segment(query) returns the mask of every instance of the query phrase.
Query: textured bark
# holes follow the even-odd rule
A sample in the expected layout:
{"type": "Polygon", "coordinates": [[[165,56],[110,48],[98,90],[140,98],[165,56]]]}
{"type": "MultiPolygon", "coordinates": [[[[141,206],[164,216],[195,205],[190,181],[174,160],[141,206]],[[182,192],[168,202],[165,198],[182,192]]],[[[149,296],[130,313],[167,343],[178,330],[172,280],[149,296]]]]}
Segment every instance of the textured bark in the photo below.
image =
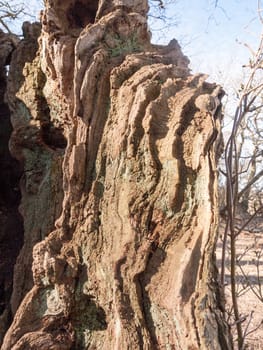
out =
{"type": "Polygon", "coordinates": [[[9,64],[10,60],[11,54],[17,44],[18,40],[14,35],[6,34],[0,31],[0,124],[0,344],[2,343],[3,337],[12,319],[11,317],[10,300],[12,291],[13,269],[15,262],[23,241],[23,227],[22,218],[18,211],[18,207],[20,200],[19,183],[19,179],[21,175],[21,168],[16,160],[11,156],[8,145],[12,128],[10,120],[10,113],[7,105],[4,100],[4,96],[6,89],[6,81],[7,71],[5,66],[9,64]]]}
{"type": "Polygon", "coordinates": [[[189,72],[188,61],[175,40],[165,47],[151,45],[146,21],[147,1],[69,1],[47,0],[45,10],[42,15],[42,30],[38,56],[28,49],[37,33],[37,26],[24,25],[26,39],[20,43],[12,60],[8,93],[14,128],[11,144],[12,153],[23,163],[24,176],[21,182],[22,199],[21,210],[24,220],[25,242],[16,264],[12,302],[14,320],[4,339],[2,350],[17,349],[230,349],[228,330],[223,320],[214,257],[217,223],[217,186],[216,155],[220,130],[220,99],[223,93],[216,85],[207,83],[203,75],[192,76],[189,72]],[[32,263],[33,281],[29,272],[32,263]]]}
{"type": "Polygon", "coordinates": [[[33,287],[32,264],[32,249],[35,244],[45,238],[48,233],[54,229],[54,222],[60,214],[63,195],[61,186],[62,176],[62,150],[52,145],[53,129],[55,128],[50,120],[49,109],[42,91],[46,79],[40,68],[39,58],[36,54],[38,47],[37,39],[40,33],[40,25],[24,23],[23,27],[24,39],[19,44],[13,56],[9,72],[9,79],[7,99],[12,112],[12,122],[14,130],[10,142],[11,153],[18,159],[23,166],[23,174],[20,181],[20,187],[22,195],[20,206],[20,212],[24,219],[24,245],[18,257],[14,272],[14,284],[11,302],[12,313],[15,313],[24,296],[33,287]],[[50,133],[47,138],[46,132],[50,133]]]}

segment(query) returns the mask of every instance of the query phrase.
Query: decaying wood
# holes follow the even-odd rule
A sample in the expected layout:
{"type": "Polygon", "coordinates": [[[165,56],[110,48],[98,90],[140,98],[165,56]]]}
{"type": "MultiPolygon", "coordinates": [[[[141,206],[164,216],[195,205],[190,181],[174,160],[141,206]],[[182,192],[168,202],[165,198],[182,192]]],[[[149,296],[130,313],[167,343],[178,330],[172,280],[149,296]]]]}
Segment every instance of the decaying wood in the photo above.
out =
{"type": "Polygon", "coordinates": [[[190,75],[187,59],[174,39],[168,46],[151,45],[146,19],[147,1],[72,1],[46,0],[46,8],[42,15],[42,29],[37,56],[29,60],[18,70],[23,53],[35,32],[30,26],[26,28],[29,35],[18,47],[11,64],[10,73],[11,80],[8,93],[14,128],[11,144],[12,153],[24,164],[24,175],[22,183],[22,211],[25,229],[25,243],[16,265],[12,307],[15,316],[2,345],[2,350],[17,349],[230,349],[229,334],[224,321],[214,262],[214,249],[217,227],[217,179],[216,162],[220,125],[220,99],[223,93],[216,85],[205,82],[205,75],[190,75]],[[30,277],[31,262],[33,267],[33,282],[30,277]],[[30,256],[33,248],[33,264],[30,256]]]}

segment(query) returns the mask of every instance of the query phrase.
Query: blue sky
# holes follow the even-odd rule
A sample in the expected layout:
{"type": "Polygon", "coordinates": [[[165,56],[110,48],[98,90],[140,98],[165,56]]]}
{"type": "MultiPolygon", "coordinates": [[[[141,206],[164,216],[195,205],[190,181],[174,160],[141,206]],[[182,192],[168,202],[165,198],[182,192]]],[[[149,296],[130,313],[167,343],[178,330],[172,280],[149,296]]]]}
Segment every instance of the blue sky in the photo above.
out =
{"type": "MultiPolygon", "coordinates": [[[[262,27],[257,10],[258,0],[218,0],[218,7],[215,7],[215,0],[176,0],[175,4],[169,6],[168,15],[176,18],[177,25],[165,31],[165,43],[174,37],[180,42],[184,52],[191,60],[191,66],[194,72],[200,71],[209,74],[211,80],[216,80],[223,84],[232,84],[233,79],[239,81],[242,74],[242,65],[248,62],[249,54],[249,50],[245,47],[244,43],[248,44],[255,49],[259,43],[262,27]]],[[[159,30],[156,34],[153,30],[154,39],[161,42],[159,30]]]]}

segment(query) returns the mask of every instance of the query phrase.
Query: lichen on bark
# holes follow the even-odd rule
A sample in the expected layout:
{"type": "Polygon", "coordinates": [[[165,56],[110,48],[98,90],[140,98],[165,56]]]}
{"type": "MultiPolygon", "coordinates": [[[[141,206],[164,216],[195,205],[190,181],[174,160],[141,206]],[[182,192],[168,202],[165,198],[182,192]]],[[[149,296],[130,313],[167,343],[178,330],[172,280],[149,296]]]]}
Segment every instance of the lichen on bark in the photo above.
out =
{"type": "MultiPolygon", "coordinates": [[[[215,84],[206,83],[204,75],[190,75],[188,60],[182,53],[176,39],[166,46],[151,45],[146,18],[148,7],[147,1],[70,1],[46,0],[38,52],[22,70],[21,81],[16,89],[10,82],[9,97],[13,113],[14,131],[11,144],[14,153],[24,165],[25,178],[22,182],[22,212],[24,219],[26,240],[17,263],[17,272],[24,263],[24,271],[30,275],[31,260],[26,260],[33,250],[33,281],[29,279],[24,288],[25,275],[16,273],[17,284],[22,290],[20,297],[13,291],[15,317],[2,346],[2,350],[31,348],[52,349],[231,349],[228,330],[223,318],[214,262],[214,250],[217,226],[217,180],[216,159],[220,128],[222,90],[215,84]]],[[[9,74],[17,72],[18,59],[13,58],[9,74]]],[[[23,52],[26,41],[18,45],[16,58],[23,52]]]]}

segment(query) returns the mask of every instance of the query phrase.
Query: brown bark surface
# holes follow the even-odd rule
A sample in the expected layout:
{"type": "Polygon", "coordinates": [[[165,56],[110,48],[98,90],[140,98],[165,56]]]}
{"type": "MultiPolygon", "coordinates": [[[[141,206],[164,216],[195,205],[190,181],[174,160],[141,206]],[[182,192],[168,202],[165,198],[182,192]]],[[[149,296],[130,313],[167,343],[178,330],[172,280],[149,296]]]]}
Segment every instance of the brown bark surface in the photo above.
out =
{"type": "Polygon", "coordinates": [[[1,344],[5,333],[10,324],[12,319],[11,315],[10,302],[13,280],[13,270],[16,259],[23,242],[23,225],[22,218],[18,211],[18,206],[20,202],[19,181],[21,174],[21,167],[18,162],[11,155],[8,146],[8,144],[12,130],[10,119],[10,112],[7,104],[5,103],[4,98],[7,83],[6,79],[7,71],[5,66],[9,64],[11,55],[18,41],[15,35],[7,35],[0,31],[0,122],[0,344],[1,344]]]}
{"type": "Polygon", "coordinates": [[[14,320],[6,335],[1,349],[205,349],[230,349],[228,330],[223,320],[214,257],[217,226],[217,182],[216,161],[220,124],[220,99],[223,93],[217,85],[206,83],[203,75],[190,75],[186,58],[175,40],[167,46],[151,45],[146,19],[147,1],[114,0],[110,1],[70,1],[46,0],[46,8],[42,15],[42,32],[40,37],[38,54],[25,58],[37,35],[37,25],[24,27],[26,38],[19,45],[12,59],[8,93],[14,129],[10,148],[25,168],[21,184],[22,195],[21,212],[24,219],[25,241],[16,264],[13,293],[11,302],[14,320]]]}

